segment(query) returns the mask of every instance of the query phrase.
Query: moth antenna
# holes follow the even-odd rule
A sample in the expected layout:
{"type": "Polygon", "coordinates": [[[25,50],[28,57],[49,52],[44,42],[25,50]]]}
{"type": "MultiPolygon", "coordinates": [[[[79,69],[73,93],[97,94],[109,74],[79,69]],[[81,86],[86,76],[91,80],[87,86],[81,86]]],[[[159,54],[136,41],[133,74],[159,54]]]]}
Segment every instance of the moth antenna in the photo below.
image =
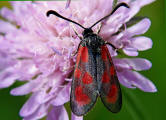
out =
{"type": "Polygon", "coordinates": [[[128,8],[130,7],[125,3],[121,2],[123,3],[120,3],[114,8],[112,12],[107,15],[99,20],[90,27],[91,29],[93,27],[100,22],[113,14],[116,10],[122,6],[128,8]]]}
{"type": "Polygon", "coordinates": [[[87,29],[78,23],[65,17],[64,17],[55,11],[51,10],[49,10],[49,12],[48,10],[46,14],[48,18],[50,15],[51,14],[52,14],[67,21],[71,22],[75,24],[76,24],[84,29],[87,29]]]}

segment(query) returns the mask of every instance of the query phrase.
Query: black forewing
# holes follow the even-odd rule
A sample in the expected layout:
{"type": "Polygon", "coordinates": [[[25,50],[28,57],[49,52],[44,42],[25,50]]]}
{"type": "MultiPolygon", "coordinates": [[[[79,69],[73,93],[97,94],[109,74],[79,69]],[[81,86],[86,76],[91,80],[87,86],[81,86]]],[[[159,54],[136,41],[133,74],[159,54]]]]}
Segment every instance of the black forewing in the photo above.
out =
{"type": "Polygon", "coordinates": [[[77,62],[76,60],[75,70],[72,82],[70,100],[70,104],[72,112],[76,115],[79,116],[86,114],[93,106],[96,101],[98,94],[97,84],[96,77],[96,67],[95,58],[92,53],[91,48],[86,47],[88,46],[82,47],[84,46],[80,45],[77,56],[77,62]]]}
{"type": "Polygon", "coordinates": [[[103,45],[102,47],[101,45],[101,53],[96,56],[97,66],[97,77],[98,87],[101,99],[103,103],[111,112],[115,113],[120,111],[122,104],[122,98],[120,86],[116,72],[116,71],[113,64],[110,54],[106,46],[107,45],[103,45]]]}

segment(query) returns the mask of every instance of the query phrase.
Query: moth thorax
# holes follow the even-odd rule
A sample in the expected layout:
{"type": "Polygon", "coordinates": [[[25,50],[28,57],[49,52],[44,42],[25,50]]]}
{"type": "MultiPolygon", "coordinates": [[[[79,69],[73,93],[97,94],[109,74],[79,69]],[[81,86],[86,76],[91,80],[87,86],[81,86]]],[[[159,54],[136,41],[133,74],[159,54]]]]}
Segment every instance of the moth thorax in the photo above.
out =
{"type": "Polygon", "coordinates": [[[96,37],[98,36],[94,34],[90,36],[87,38],[88,47],[89,45],[92,49],[96,49],[101,46],[101,41],[99,37],[96,37]]]}

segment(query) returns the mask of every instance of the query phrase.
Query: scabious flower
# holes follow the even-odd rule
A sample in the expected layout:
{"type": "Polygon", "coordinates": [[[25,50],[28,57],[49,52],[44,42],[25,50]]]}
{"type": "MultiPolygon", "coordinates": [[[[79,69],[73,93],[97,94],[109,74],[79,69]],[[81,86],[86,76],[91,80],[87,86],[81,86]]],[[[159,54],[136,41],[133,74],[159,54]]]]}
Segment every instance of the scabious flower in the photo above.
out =
{"type": "MultiPolygon", "coordinates": [[[[66,3],[65,1],[45,2],[11,2],[12,10],[4,7],[0,10],[0,14],[3,19],[0,20],[0,88],[5,88],[11,86],[16,81],[22,81],[26,83],[11,90],[11,94],[17,96],[31,94],[30,98],[25,103],[20,111],[20,115],[26,120],[35,120],[47,116],[47,120],[67,120],[69,119],[63,104],[69,101],[71,81],[72,79],[72,75],[76,59],[76,56],[71,56],[75,52],[80,41],[78,37],[76,36],[70,23],[54,16],[46,17],[46,12],[49,10],[55,10],[64,16],[74,20],[86,27],[90,26],[99,19],[108,14],[112,10],[113,0],[81,0],[79,1],[73,1],[65,7],[66,3]]],[[[118,9],[115,13],[106,20],[95,27],[93,31],[97,31],[99,25],[102,24],[100,35],[105,41],[108,41],[115,45],[121,52],[121,54],[126,54],[126,56],[137,56],[139,51],[143,51],[152,48],[152,43],[151,39],[140,35],[145,33],[149,29],[150,23],[150,19],[145,18],[132,26],[128,27],[127,23],[129,23],[130,19],[137,14],[141,7],[154,1],[152,0],[120,0],[117,2],[126,2],[130,7],[130,9],[122,7],[118,9]],[[124,29],[120,31],[121,28],[125,28],[124,29]]],[[[151,68],[151,62],[142,58],[119,58],[119,53],[115,51],[110,47],[108,46],[115,65],[120,83],[129,88],[138,88],[147,92],[155,92],[156,89],[152,82],[136,71],[146,70],[151,68]]],[[[75,28],[80,35],[83,30],[74,24],[75,28]]],[[[77,117],[72,114],[72,120],[81,119],[83,117],[77,117]]]]}

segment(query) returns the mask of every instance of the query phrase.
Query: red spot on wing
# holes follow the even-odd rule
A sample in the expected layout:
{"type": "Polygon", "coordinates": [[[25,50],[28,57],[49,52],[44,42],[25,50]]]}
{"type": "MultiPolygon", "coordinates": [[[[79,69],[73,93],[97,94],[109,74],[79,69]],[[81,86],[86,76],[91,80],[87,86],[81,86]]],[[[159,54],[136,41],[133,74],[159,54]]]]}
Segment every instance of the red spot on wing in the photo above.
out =
{"type": "Polygon", "coordinates": [[[89,104],[91,100],[90,99],[87,95],[83,93],[83,88],[81,86],[77,86],[79,87],[76,87],[75,91],[75,95],[77,103],[81,106],[89,104]]]}
{"type": "Polygon", "coordinates": [[[93,79],[91,75],[87,72],[86,72],[83,77],[82,80],[84,84],[88,84],[92,83],[93,79]]]}
{"type": "Polygon", "coordinates": [[[74,74],[75,79],[76,78],[80,78],[81,74],[81,70],[77,68],[76,67],[74,74]]]}
{"type": "Polygon", "coordinates": [[[109,59],[110,62],[112,62],[112,60],[108,49],[106,45],[102,45],[104,46],[101,46],[102,54],[102,58],[104,61],[108,59],[109,59]]]}
{"type": "Polygon", "coordinates": [[[102,82],[104,83],[108,83],[110,80],[110,78],[107,72],[108,71],[105,71],[102,77],[102,82]]]}
{"type": "Polygon", "coordinates": [[[112,84],[110,88],[109,92],[107,96],[107,100],[108,102],[113,104],[117,101],[118,89],[116,85],[114,84],[112,84]]]}
{"type": "Polygon", "coordinates": [[[113,75],[115,74],[115,70],[113,64],[110,68],[110,72],[112,76],[113,75]]]}
{"type": "Polygon", "coordinates": [[[104,61],[108,60],[107,59],[107,50],[106,52],[104,46],[102,46],[101,54],[103,62],[104,61]]]}
{"type": "Polygon", "coordinates": [[[83,46],[81,44],[78,50],[76,62],[77,67],[80,61],[81,54],[83,50],[83,46]]]}
{"type": "Polygon", "coordinates": [[[83,47],[82,53],[81,54],[81,58],[82,62],[88,62],[88,48],[87,47],[83,47]]]}

